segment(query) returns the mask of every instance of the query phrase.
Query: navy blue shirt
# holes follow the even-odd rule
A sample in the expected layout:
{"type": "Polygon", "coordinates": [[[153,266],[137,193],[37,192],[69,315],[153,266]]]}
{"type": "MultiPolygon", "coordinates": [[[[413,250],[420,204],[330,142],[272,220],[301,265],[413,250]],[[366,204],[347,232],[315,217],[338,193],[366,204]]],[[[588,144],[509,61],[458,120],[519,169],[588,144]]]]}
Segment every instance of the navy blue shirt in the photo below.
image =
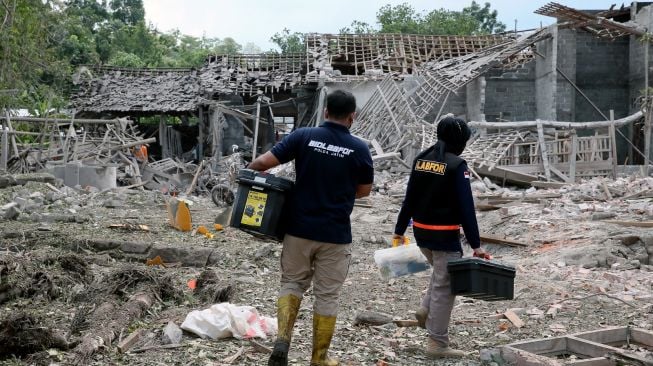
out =
{"type": "Polygon", "coordinates": [[[350,134],[348,128],[337,123],[326,121],[319,127],[297,129],[272,148],[272,153],[282,164],[295,159],[296,179],[295,186],[287,204],[289,218],[287,233],[301,238],[323,242],[341,244],[349,244],[352,240],[350,218],[354,203],[357,185],[371,184],[373,180],[373,164],[370,152],[366,144],[350,134]]]}

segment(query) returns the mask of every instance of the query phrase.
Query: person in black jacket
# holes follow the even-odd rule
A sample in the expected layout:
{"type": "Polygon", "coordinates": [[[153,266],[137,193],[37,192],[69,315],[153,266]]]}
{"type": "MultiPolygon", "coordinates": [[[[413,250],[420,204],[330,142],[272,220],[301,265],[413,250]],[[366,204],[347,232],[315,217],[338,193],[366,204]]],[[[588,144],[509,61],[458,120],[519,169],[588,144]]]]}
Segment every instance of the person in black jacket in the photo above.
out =
{"type": "Polygon", "coordinates": [[[487,254],[480,246],[480,238],[470,183],[470,176],[465,160],[459,157],[471,135],[470,129],[462,119],[446,117],[437,125],[438,142],[420,153],[414,161],[405,196],[397,221],[393,238],[402,242],[411,217],[413,221],[413,231],[417,244],[433,268],[430,284],[420,308],[415,315],[421,327],[426,328],[429,336],[425,353],[434,358],[447,357],[463,357],[466,353],[449,347],[448,327],[455,298],[451,293],[447,262],[462,257],[462,248],[460,238],[461,225],[475,256],[487,258],[487,254]]]}

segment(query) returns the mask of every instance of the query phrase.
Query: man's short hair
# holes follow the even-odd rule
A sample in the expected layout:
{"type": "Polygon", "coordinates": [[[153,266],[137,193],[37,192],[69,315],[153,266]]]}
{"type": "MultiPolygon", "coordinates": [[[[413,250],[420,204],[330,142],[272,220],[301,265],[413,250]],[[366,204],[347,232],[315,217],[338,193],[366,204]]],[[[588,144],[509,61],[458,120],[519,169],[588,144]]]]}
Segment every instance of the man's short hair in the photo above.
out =
{"type": "Polygon", "coordinates": [[[356,100],[353,94],[349,92],[341,90],[336,90],[327,95],[326,108],[329,116],[335,119],[341,119],[346,117],[350,114],[356,111],[356,100]]]}

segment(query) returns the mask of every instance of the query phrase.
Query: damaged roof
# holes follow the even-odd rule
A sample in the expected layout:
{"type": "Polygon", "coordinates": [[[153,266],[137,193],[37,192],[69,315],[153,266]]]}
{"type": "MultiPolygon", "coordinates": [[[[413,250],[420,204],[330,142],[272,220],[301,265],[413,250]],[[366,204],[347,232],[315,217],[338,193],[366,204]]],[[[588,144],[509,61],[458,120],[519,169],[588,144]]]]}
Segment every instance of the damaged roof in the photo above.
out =
{"type": "Polygon", "coordinates": [[[79,112],[127,112],[131,113],[140,112],[145,114],[196,111],[200,103],[200,84],[196,69],[132,69],[105,67],[90,68],[82,66],[73,77],[73,83],[78,86],[78,90],[71,99],[72,107],[79,112]]]}

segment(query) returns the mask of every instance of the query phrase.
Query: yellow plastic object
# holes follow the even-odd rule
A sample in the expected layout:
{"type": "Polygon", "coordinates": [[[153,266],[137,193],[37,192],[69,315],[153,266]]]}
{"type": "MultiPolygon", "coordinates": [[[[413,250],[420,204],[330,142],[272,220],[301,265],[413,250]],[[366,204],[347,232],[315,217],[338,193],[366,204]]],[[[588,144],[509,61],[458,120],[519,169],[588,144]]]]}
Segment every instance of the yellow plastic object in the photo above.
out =
{"type": "MultiPolygon", "coordinates": [[[[392,247],[396,247],[399,246],[399,239],[395,238],[393,238],[392,241],[392,247]]],[[[404,245],[408,245],[410,244],[410,240],[409,237],[405,236],[402,238],[404,239],[403,242],[404,245]]]]}
{"type": "Polygon", "coordinates": [[[171,225],[178,230],[186,232],[191,231],[192,227],[192,220],[190,211],[187,204],[184,200],[180,200],[175,198],[171,198],[167,203],[168,218],[171,225]]]}

